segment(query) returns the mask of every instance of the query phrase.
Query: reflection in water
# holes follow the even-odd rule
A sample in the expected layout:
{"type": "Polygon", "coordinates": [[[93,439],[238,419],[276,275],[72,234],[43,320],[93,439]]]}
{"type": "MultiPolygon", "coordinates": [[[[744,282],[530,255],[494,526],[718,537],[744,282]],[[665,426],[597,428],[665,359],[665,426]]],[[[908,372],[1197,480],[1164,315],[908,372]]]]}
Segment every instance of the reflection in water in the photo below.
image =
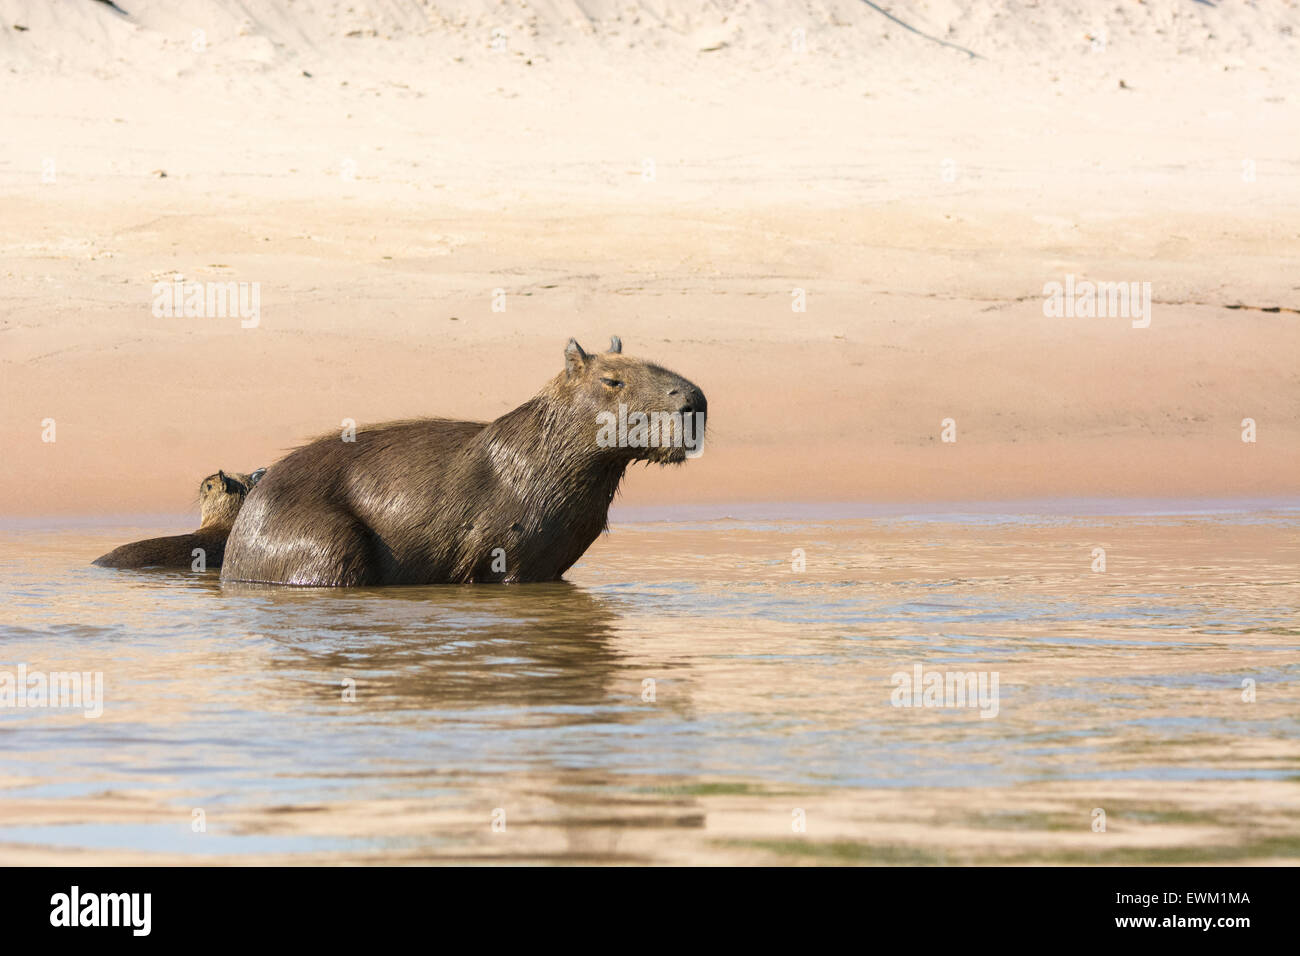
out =
{"type": "Polygon", "coordinates": [[[497,706],[519,707],[564,706],[577,716],[605,700],[619,657],[609,641],[618,620],[611,600],[563,582],[516,587],[447,586],[317,591],[224,585],[228,597],[235,596],[249,608],[251,628],[280,648],[270,666],[294,678],[313,680],[321,700],[339,700],[341,680],[354,679],[358,696],[372,707],[450,709],[497,706]]]}
{"type": "Polygon", "coordinates": [[[68,710],[0,708],[0,862],[45,862],[61,846],[92,862],[200,859],[231,854],[250,859],[612,861],[810,860],[824,862],[1179,862],[1296,859],[1300,723],[1290,705],[1300,684],[1300,556],[1294,512],[1181,517],[924,520],[709,522],[620,526],[559,584],[325,590],[221,584],[216,573],[122,572],[86,566],[112,540],[152,529],[0,533],[0,671],[27,666],[104,673],[106,706],[99,721],[68,710]],[[1001,697],[996,720],[965,709],[892,707],[891,676],[917,665],[940,670],[997,671],[1001,697]],[[1103,851],[1090,837],[1091,809],[1105,802],[1118,821],[1103,851]],[[1107,572],[1091,570],[1097,546],[1107,548],[1107,572]],[[206,813],[206,834],[190,828],[194,808],[206,813]],[[807,833],[791,831],[796,808],[810,821],[807,833]],[[807,554],[800,571],[789,563],[794,548],[807,554]],[[1244,680],[1262,690],[1244,701],[1244,680]]]}

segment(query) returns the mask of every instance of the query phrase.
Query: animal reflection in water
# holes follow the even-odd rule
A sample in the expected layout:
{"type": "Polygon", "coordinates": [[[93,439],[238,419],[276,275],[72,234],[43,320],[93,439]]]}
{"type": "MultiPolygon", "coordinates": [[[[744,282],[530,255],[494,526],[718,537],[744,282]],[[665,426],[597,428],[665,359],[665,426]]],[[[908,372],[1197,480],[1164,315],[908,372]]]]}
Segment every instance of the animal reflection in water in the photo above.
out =
{"type": "MultiPolygon", "coordinates": [[[[270,666],[286,676],[297,671],[311,684],[307,696],[331,706],[341,698],[343,678],[355,679],[355,695],[369,707],[452,709],[499,705],[524,707],[553,705],[592,706],[608,702],[621,667],[620,656],[610,642],[619,622],[619,599],[597,595],[567,582],[552,582],[524,588],[470,588],[448,585],[376,589],[302,589],[227,582],[214,586],[214,597],[224,600],[236,595],[245,600],[248,628],[278,644],[270,666]]],[[[640,675],[627,674],[629,701],[638,702],[640,675]]]]}

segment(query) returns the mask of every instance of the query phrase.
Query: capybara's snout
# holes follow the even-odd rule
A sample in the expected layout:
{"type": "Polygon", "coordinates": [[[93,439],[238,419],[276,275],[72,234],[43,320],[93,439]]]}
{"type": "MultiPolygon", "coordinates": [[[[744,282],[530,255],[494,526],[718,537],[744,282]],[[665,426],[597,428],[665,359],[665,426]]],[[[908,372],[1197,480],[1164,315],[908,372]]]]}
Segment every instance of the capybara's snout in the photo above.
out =
{"type": "Polygon", "coordinates": [[[698,414],[701,418],[707,414],[707,400],[702,390],[687,380],[682,379],[680,384],[669,390],[668,395],[679,403],[677,411],[684,415],[689,414],[698,414]]]}

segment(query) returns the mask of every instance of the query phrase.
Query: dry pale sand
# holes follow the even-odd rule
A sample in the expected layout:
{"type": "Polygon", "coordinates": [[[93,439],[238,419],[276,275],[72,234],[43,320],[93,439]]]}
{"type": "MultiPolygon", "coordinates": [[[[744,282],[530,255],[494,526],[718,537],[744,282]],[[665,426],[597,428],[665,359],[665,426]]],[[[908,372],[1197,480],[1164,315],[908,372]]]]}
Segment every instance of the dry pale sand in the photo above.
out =
{"type": "Polygon", "coordinates": [[[891,3],[892,20],[854,0],[802,4],[566,3],[414,2],[367,7],[313,0],[252,18],[235,0],[124,3],[128,19],[95,2],[0,0],[0,361],[4,362],[0,512],[14,514],[184,513],[201,475],[218,466],[246,471],[339,424],[425,414],[491,418],[523,401],[557,370],[569,334],[594,348],[618,332],[630,353],[653,357],[698,381],[710,397],[711,442],[703,458],[683,469],[639,471],[626,482],[624,502],[1007,499],[1066,495],[1291,496],[1300,481],[1300,214],[1297,4],[1087,3],[891,3]],[[1151,327],[1120,318],[1046,318],[1042,287],[1067,276],[1152,283],[1151,327]],[[156,280],[259,282],[260,324],[245,330],[235,318],[159,318],[150,313],[156,280]],[[956,420],[957,443],[940,442],[942,419],[956,420]],[[1258,442],[1241,441],[1243,418],[1257,421],[1258,442]],[[55,419],[57,441],[42,442],[43,420],[55,419]],[[806,312],[792,311],[794,289],[806,290],[806,312]]]}

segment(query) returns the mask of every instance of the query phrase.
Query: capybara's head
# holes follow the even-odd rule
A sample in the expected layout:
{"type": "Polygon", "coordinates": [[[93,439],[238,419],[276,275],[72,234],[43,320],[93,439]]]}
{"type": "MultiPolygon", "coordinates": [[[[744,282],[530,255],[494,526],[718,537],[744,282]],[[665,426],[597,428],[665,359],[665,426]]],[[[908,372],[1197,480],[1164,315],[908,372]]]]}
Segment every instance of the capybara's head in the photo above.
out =
{"type": "Polygon", "coordinates": [[[628,461],[651,461],[663,464],[678,463],[701,453],[708,405],[702,390],[682,376],[647,361],[623,355],[621,340],[615,335],[607,352],[587,354],[575,339],[570,339],[564,353],[565,371],[554,383],[577,422],[590,423],[592,441],[610,458],[628,461]]]}
{"type": "Polygon", "coordinates": [[[221,470],[203,479],[199,491],[201,526],[224,525],[232,525],[253,482],[250,476],[236,473],[228,474],[221,470]]]}

